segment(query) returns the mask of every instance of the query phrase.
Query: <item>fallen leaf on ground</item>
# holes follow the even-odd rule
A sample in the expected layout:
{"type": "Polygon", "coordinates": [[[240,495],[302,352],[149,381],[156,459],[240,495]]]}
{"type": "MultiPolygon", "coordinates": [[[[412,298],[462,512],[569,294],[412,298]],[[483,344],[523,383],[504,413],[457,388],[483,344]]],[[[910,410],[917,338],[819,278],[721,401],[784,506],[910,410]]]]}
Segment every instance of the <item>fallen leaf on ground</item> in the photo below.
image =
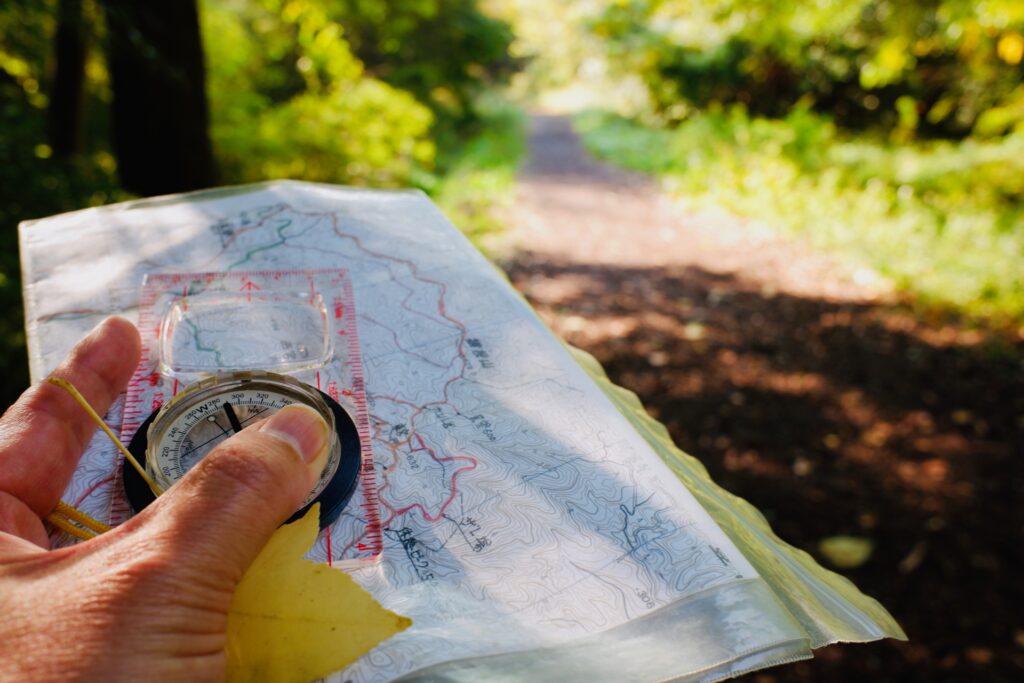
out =
{"type": "Polygon", "coordinates": [[[304,683],[342,669],[386,639],[408,627],[412,620],[387,610],[344,572],[303,559],[318,534],[319,508],[316,504],[303,518],[276,531],[239,583],[229,611],[227,633],[228,681],[292,681],[304,683]]]}
{"type": "Polygon", "coordinates": [[[826,559],[837,567],[847,569],[859,567],[867,561],[872,553],[874,545],[873,541],[867,538],[850,536],[834,536],[823,539],[819,544],[819,550],[826,559]]]}

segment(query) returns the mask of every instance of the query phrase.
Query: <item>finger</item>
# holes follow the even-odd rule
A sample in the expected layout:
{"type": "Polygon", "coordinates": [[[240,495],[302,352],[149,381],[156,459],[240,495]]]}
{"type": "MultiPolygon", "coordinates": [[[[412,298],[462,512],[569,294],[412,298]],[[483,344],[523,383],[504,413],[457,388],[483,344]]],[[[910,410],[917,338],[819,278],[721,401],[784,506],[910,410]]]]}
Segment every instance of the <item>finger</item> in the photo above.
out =
{"type": "Polygon", "coordinates": [[[328,426],[319,414],[306,406],[288,406],[261,424],[249,427],[228,439],[202,460],[143,513],[126,525],[125,531],[160,535],[160,545],[172,547],[176,556],[189,557],[194,569],[201,571],[206,578],[222,580],[234,585],[277,528],[300,507],[326,465],[328,454],[328,426]]]}
{"type": "MultiPolygon", "coordinates": [[[[65,488],[81,454],[95,430],[95,424],[67,392],[51,384],[44,382],[30,388],[0,419],[0,489],[22,501],[41,518],[51,511],[65,488]]],[[[141,341],[133,324],[121,318],[110,318],[101,323],[84,339],[77,344],[54,374],[73,383],[98,413],[103,414],[126,385],[139,359],[141,341]]]]}
{"type": "Polygon", "coordinates": [[[0,491],[0,532],[14,536],[29,542],[41,548],[49,548],[49,539],[40,517],[20,500],[7,493],[0,491]]]}

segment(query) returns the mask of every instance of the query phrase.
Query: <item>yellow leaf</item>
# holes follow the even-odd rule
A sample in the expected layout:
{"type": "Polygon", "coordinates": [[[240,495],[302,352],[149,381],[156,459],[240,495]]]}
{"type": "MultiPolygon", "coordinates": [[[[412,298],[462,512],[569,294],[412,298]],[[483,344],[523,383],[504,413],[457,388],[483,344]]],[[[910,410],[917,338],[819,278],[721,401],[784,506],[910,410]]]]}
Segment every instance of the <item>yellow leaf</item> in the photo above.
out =
{"type": "Polygon", "coordinates": [[[1024,57],[1024,36],[1016,32],[1010,32],[1000,38],[997,44],[997,54],[1006,63],[1012,65],[1016,65],[1020,63],[1024,57]]]}
{"type": "Polygon", "coordinates": [[[318,532],[319,508],[317,504],[302,519],[277,530],[242,579],[235,593],[228,616],[227,637],[228,681],[292,681],[305,683],[343,668],[386,639],[408,627],[412,620],[386,610],[344,572],[304,560],[303,556],[314,541],[318,532]]]}
{"type": "Polygon", "coordinates": [[[835,566],[846,569],[856,568],[864,564],[870,557],[874,548],[873,540],[866,538],[840,535],[826,538],[819,542],[819,551],[835,566]]]}

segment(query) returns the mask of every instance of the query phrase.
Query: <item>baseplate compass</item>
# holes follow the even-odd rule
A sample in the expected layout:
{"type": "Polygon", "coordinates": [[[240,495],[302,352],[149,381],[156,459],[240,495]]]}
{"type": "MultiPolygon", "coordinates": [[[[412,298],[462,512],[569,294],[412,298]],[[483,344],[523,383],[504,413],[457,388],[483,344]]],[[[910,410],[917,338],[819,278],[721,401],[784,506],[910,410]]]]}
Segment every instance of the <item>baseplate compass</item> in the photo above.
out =
{"type": "MultiPolygon", "coordinates": [[[[162,487],[172,484],[225,438],[287,405],[299,402],[318,411],[332,427],[337,451],[302,507],[320,501],[322,530],[308,558],[342,567],[379,559],[383,546],[371,428],[363,374],[356,302],[349,274],[343,269],[149,273],[143,283],[139,305],[139,328],[142,333],[142,358],[126,392],[120,437],[140,459],[145,458],[148,474],[162,487]]],[[[118,483],[110,495],[106,518],[112,527],[123,523],[152,499],[152,492],[119,457],[114,464],[113,480],[118,483]]]]}
{"type": "MultiPolygon", "coordinates": [[[[330,429],[328,461],[319,479],[291,520],[300,518],[315,503],[320,503],[320,527],[324,528],[335,521],[354,492],[361,465],[360,440],[354,421],[343,408],[328,395],[290,377],[266,371],[236,371],[216,375],[187,386],[171,400],[145,420],[129,444],[129,449],[151,477],[165,490],[179,480],[197,463],[221,443],[247,426],[269,417],[286,406],[299,404],[310,407],[323,417],[330,429]]],[[[123,467],[125,491],[133,508],[138,513],[156,498],[138,472],[132,467],[123,467]]]]}

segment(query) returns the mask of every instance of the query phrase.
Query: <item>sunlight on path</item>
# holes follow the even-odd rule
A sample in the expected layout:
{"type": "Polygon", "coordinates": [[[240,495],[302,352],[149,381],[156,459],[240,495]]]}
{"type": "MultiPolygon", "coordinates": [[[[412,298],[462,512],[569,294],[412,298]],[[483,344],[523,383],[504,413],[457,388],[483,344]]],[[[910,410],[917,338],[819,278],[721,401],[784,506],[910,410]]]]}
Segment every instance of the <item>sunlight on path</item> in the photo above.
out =
{"type": "Polygon", "coordinates": [[[845,266],[797,242],[781,240],[755,224],[724,213],[692,215],[678,208],[651,178],[602,164],[586,153],[567,116],[534,113],[531,119],[528,160],[521,174],[516,200],[506,222],[508,229],[495,250],[501,258],[542,262],[546,258],[594,265],[695,267],[708,272],[733,276],[766,294],[779,292],[847,301],[875,301],[889,290],[880,277],[869,271],[845,266]]]}

